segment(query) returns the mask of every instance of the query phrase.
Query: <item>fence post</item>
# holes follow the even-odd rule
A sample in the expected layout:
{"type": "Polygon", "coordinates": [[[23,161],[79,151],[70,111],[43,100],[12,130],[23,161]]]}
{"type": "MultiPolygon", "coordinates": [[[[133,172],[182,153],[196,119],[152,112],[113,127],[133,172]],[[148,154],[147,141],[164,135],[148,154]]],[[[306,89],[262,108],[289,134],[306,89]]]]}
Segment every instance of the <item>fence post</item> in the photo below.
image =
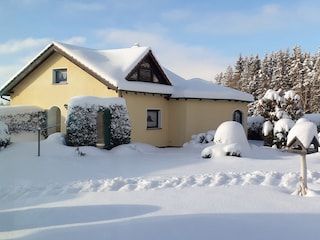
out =
{"type": "Polygon", "coordinates": [[[37,130],[38,130],[38,156],[40,156],[40,141],[41,129],[39,126],[37,130]]]}

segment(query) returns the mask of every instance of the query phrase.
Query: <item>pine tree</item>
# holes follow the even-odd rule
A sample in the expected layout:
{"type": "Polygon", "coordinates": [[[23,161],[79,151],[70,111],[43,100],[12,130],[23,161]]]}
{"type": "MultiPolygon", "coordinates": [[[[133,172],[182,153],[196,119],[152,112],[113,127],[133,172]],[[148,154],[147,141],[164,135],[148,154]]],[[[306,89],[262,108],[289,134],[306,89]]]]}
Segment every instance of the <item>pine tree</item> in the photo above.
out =
{"type": "Polygon", "coordinates": [[[320,111],[320,105],[319,107],[320,99],[320,49],[319,49],[316,57],[315,58],[315,62],[313,66],[313,68],[311,72],[312,84],[311,82],[312,96],[310,103],[310,112],[317,113],[319,113],[320,111]]]}
{"type": "Polygon", "coordinates": [[[241,53],[238,60],[237,60],[234,72],[234,76],[232,80],[232,81],[229,82],[228,87],[230,87],[236,89],[240,89],[239,83],[243,73],[244,67],[244,58],[243,60],[241,53]]]}

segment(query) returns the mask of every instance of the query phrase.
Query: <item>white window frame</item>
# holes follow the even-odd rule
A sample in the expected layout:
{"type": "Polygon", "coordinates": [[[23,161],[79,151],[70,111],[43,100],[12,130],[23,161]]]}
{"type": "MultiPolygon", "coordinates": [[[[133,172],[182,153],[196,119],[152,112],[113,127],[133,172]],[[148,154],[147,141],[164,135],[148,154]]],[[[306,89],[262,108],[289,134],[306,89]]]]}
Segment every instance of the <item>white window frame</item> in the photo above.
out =
{"type": "Polygon", "coordinates": [[[146,127],[148,130],[157,129],[161,129],[162,127],[162,114],[161,109],[157,109],[151,108],[146,110],[146,127]],[[151,120],[156,121],[154,126],[151,126],[148,120],[150,120],[151,117],[151,120]],[[155,118],[157,119],[154,119],[155,118]]]}
{"type": "Polygon", "coordinates": [[[58,69],[53,69],[52,74],[52,78],[53,84],[64,84],[68,83],[68,72],[67,68],[56,68],[58,69]],[[66,74],[65,78],[67,79],[58,81],[57,74],[59,72],[65,72],[66,74]]]}

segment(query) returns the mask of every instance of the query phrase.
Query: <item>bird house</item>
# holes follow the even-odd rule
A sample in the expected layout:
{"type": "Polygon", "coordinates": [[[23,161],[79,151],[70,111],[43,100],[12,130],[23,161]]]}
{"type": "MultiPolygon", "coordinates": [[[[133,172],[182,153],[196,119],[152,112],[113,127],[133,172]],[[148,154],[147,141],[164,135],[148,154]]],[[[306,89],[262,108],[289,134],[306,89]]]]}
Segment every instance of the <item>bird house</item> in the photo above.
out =
{"type": "Polygon", "coordinates": [[[287,140],[287,146],[286,150],[288,151],[297,153],[302,154],[308,154],[316,152],[318,152],[319,143],[318,136],[317,127],[315,124],[304,119],[302,119],[296,123],[289,132],[287,140]]]}
{"type": "Polygon", "coordinates": [[[285,150],[292,152],[304,154],[308,154],[318,152],[319,143],[318,139],[314,136],[311,140],[311,142],[307,145],[306,145],[302,143],[297,136],[294,136],[291,141],[287,144],[287,149],[285,150]]]}

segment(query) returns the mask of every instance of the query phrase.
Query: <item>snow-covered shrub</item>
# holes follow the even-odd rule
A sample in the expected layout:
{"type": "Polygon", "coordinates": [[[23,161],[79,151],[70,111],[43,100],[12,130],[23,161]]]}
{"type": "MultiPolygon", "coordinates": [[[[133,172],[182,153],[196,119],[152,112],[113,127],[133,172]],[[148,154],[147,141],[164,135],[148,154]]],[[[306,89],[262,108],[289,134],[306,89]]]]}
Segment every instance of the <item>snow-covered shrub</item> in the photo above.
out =
{"type": "MultiPolygon", "coordinates": [[[[303,115],[303,111],[301,102],[300,97],[297,93],[292,90],[286,91],[284,92],[280,89],[277,91],[270,89],[265,92],[264,97],[258,100],[253,104],[250,105],[256,109],[249,111],[256,115],[260,115],[264,117],[266,121],[270,122],[269,126],[275,125],[276,122],[281,119],[290,119],[294,121],[298,119],[303,115]]],[[[267,135],[263,130],[264,145],[268,146],[272,146],[275,138],[277,143],[276,145],[279,147],[283,145],[277,139],[283,139],[281,135],[273,136],[274,131],[268,131],[267,135]]]]}
{"type": "Polygon", "coordinates": [[[316,124],[318,133],[320,132],[320,115],[318,112],[317,114],[315,113],[313,114],[306,114],[302,117],[316,124]]]}
{"type": "Polygon", "coordinates": [[[277,148],[284,148],[286,145],[287,141],[287,137],[290,130],[294,125],[295,123],[293,120],[289,119],[281,119],[277,121],[274,126],[273,133],[274,138],[273,140],[273,144],[277,146],[277,148]]]}
{"type": "Polygon", "coordinates": [[[127,109],[124,99],[120,98],[108,98],[86,97],[76,97],[72,99],[68,109],[66,139],[66,144],[70,146],[95,146],[97,142],[97,117],[99,111],[103,111],[110,110],[110,126],[105,126],[105,131],[110,131],[110,146],[107,148],[112,148],[119,145],[129,143],[131,131],[127,109]]]}
{"type": "Polygon", "coordinates": [[[216,130],[211,130],[205,133],[202,133],[196,134],[192,136],[191,143],[200,144],[198,143],[202,144],[206,144],[214,141],[215,131],[216,130]]]}
{"type": "Polygon", "coordinates": [[[247,154],[250,148],[247,138],[242,125],[240,123],[233,121],[228,121],[221,124],[217,129],[215,134],[214,141],[215,145],[207,147],[202,151],[201,156],[204,158],[209,158],[215,156],[219,156],[223,155],[228,156],[237,156],[239,157],[247,154]]]}
{"type": "Polygon", "coordinates": [[[270,146],[270,148],[273,144],[273,125],[271,121],[265,121],[263,124],[262,132],[263,136],[264,144],[266,146],[270,146]]]}
{"type": "Polygon", "coordinates": [[[111,121],[111,138],[110,147],[112,148],[119,145],[130,143],[131,127],[129,121],[128,113],[127,109],[124,105],[120,105],[114,104],[115,105],[110,105],[111,121]]]}
{"type": "Polygon", "coordinates": [[[9,132],[8,127],[5,123],[1,122],[0,123],[0,151],[2,147],[7,147],[5,146],[9,145],[10,141],[10,136],[9,132]]]}
{"type": "Polygon", "coordinates": [[[260,116],[250,116],[247,121],[248,123],[248,139],[255,140],[262,140],[262,134],[263,124],[265,120],[264,117],[260,116]]]}
{"type": "MultiPolygon", "coordinates": [[[[0,108],[0,121],[4,122],[8,127],[10,134],[19,134],[25,132],[36,132],[39,126],[41,128],[46,128],[47,124],[47,112],[37,107],[31,106],[7,106],[0,108]]],[[[46,131],[42,131],[42,133],[45,137],[47,136],[46,131]]]]}

